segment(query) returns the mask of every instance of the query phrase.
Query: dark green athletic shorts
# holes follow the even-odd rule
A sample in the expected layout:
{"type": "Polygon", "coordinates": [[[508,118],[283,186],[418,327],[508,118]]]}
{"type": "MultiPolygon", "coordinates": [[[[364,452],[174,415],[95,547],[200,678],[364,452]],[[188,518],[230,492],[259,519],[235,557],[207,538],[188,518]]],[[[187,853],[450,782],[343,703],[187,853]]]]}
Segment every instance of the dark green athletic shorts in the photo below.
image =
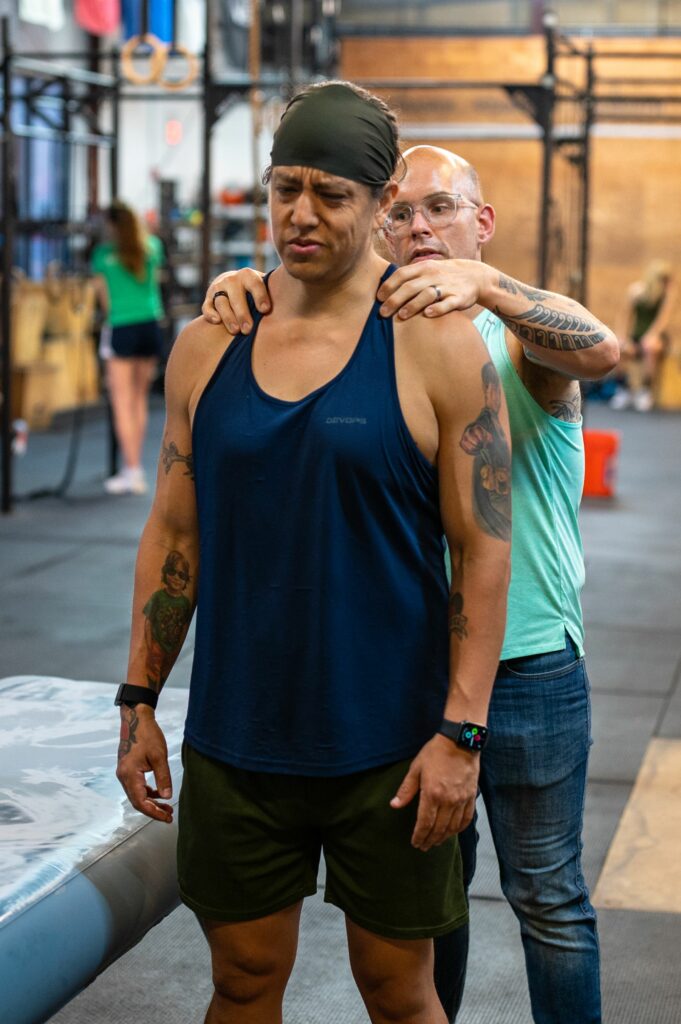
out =
{"type": "Polygon", "coordinates": [[[415,824],[417,801],[398,811],[388,806],[409,767],[409,760],[334,779],[244,771],[207,757],[184,744],[184,774],[179,805],[178,874],[182,901],[201,917],[233,922],[256,919],[279,911],[316,892],[320,852],[323,848],[327,872],[325,900],[339,907],[354,922],[372,932],[392,938],[413,939],[436,937],[464,924],[468,914],[462,879],[461,857],[456,836],[426,854],[411,847],[410,838],[415,824]]]}

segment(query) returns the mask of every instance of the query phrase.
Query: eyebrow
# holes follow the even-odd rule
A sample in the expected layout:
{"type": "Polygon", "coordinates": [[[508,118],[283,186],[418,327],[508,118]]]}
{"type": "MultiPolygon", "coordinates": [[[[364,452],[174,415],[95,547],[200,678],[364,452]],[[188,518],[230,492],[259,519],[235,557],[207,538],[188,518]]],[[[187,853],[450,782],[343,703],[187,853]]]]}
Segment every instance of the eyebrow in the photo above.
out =
{"type": "MultiPolygon", "coordinates": [[[[460,192],[449,192],[443,190],[429,194],[421,198],[419,202],[424,202],[430,200],[440,198],[460,198],[465,199],[466,197],[460,192]]],[[[405,205],[411,205],[405,200],[400,200],[398,199],[394,205],[404,204],[405,205]]]]}
{"type": "MultiPolygon", "coordinates": [[[[335,179],[326,178],[314,181],[311,186],[315,191],[331,189],[347,193],[351,192],[348,185],[335,179]]],[[[301,176],[284,172],[278,170],[277,175],[276,184],[286,184],[299,186],[301,183],[301,176]]]]}

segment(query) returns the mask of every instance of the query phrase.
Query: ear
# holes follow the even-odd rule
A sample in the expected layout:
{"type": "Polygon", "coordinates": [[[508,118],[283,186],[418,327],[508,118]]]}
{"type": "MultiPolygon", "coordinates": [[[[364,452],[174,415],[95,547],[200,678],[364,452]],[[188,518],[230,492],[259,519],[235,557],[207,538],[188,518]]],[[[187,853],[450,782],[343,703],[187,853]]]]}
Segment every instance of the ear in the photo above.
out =
{"type": "Polygon", "coordinates": [[[478,223],[478,244],[481,247],[488,243],[494,235],[495,229],[496,214],[494,208],[489,204],[485,204],[479,208],[477,219],[478,223]]]}
{"type": "Polygon", "coordinates": [[[391,262],[399,262],[398,254],[396,249],[394,236],[389,227],[384,225],[379,232],[380,238],[386,249],[390,257],[391,262]]]}
{"type": "Polygon", "coordinates": [[[382,229],[397,194],[399,186],[395,180],[391,179],[386,185],[375,211],[374,218],[374,231],[382,229]]]}

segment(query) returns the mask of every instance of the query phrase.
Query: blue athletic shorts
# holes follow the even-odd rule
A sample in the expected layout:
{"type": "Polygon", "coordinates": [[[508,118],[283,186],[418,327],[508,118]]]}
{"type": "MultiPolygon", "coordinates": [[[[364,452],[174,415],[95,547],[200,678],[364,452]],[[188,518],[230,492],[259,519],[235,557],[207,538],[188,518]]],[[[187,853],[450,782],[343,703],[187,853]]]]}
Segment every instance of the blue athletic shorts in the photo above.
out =
{"type": "Polygon", "coordinates": [[[145,322],[113,327],[107,327],[103,329],[100,345],[100,355],[104,358],[116,357],[121,358],[158,358],[162,355],[164,346],[163,332],[158,321],[153,320],[145,322]]]}

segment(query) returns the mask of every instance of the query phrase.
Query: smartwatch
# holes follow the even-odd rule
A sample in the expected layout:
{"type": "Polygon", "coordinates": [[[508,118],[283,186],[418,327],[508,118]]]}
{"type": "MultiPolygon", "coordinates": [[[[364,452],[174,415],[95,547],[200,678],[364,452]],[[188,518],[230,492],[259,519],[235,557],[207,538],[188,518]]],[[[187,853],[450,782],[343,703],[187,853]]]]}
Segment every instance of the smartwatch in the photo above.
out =
{"type": "Polygon", "coordinates": [[[158,694],[149,687],[126,684],[121,684],[118,689],[114,702],[115,706],[125,705],[132,708],[141,703],[149,706],[153,709],[157,708],[158,694]]]}
{"type": "Polygon", "coordinates": [[[454,722],[444,719],[438,731],[462,748],[472,752],[481,752],[488,738],[488,728],[482,725],[468,721],[454,722]]]}

